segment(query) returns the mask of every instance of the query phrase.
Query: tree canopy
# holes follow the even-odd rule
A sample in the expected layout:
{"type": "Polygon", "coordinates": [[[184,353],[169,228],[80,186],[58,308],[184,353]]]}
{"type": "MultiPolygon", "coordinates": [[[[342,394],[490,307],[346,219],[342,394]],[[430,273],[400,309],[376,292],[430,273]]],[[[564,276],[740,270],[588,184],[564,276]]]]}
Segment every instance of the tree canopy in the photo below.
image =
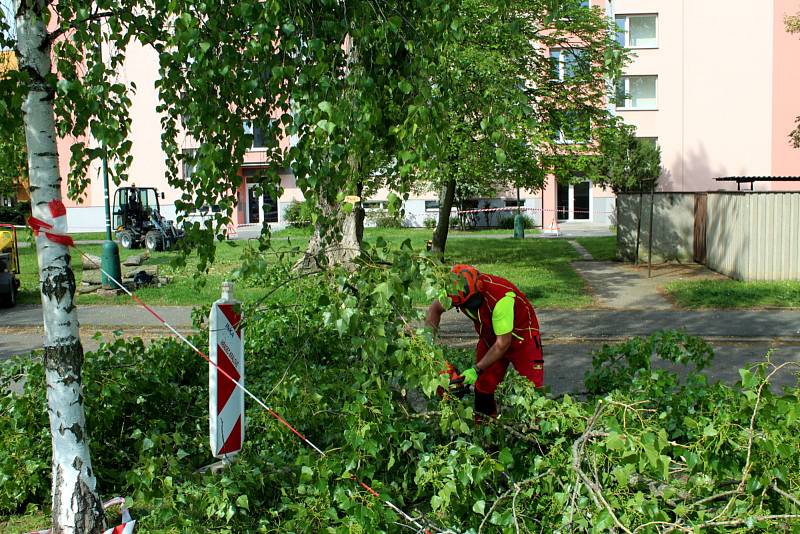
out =
{"type": "Polygon", "coordinates": [[[492,196],[499,190],[515,185],[535,190],[543,187],[547,173],[555,170],[562,158],[554,158],[553,154],[570,155],[585,153],[594,134],[609,121],[607,106],[608,80],[618,73],[624,59],[623,51],[612,37],[605,13],[598,9],[583,7],[580,2],[554,2],[547,0],[512,2],[505,0],[466,0],[461,4],[468,30],[449,42],[438,72],[439,85],[448,89],[440,94],[447,113],[443,118],[441,138],[432,157],[436,164],[423,169],[417,188],[442,188],[439,223],[434,236],[434,250],[443,250],[453,191],[468,192],[477,196],[492,196]]]}

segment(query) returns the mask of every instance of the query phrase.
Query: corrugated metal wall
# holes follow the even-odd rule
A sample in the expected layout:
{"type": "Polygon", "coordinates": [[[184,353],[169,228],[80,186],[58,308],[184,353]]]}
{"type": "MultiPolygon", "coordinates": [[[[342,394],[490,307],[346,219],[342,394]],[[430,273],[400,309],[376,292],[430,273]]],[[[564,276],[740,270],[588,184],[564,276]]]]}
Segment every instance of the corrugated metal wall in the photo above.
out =
{"type": "Polygon", "coordinates": [[[800,280],[800,192],[749,192],[745,193],[708,193],[707,252],[708,267],[722,273],[743,280],[800,280]]]}
{"type": "Polygon", "coordinates": [[[800,279],[800,249],[798,244],[800,240],[800,193],[787,193],[754,194],[748,195],[750,211],[749,225],[751,234],[749,247],[750,252],[746,269],[745,280],[777,280],[800,279]]]}

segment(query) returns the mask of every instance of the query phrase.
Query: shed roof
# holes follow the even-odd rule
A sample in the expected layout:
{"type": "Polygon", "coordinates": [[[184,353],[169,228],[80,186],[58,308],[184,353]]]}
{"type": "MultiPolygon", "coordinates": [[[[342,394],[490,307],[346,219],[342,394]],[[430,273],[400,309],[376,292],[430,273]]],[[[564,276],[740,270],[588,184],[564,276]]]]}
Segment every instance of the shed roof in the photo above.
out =
{"type": "Polygon", "coordinates": [[[727,177],[721,177],[715,178],[716,181],[723,182],[737,182],[737,189],[741,189],[741,184],[746,183],[751,184],[751,190],[753,189],[754,183],[759,182],[800,182],[800,176],[731,176],[727,177]]]}

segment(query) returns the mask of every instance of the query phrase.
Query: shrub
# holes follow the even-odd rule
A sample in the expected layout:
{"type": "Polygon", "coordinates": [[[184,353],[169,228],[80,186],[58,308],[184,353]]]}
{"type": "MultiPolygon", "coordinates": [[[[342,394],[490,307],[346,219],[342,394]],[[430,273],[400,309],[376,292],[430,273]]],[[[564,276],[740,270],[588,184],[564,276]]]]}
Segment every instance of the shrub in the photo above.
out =
{"type": "MultiPolygon", "coordinates": [[[[514,216],[500,218],[498,222],[498,227],[502,229],[514,229],[514,216]]],[[[536,227],[535,221],[531,217],[527,215],[523,215],[523,223],[525,229],[532,229],[536,227]]]]}
{"type": "MultiPolygon", "coordinates": [[[[247,386],[326,453],[322,457],[299,443],[293,434],[248,399],[247,438],[238,459],[221,475],[196,474],[197,466],[210,463],[207,418],[207,364],[175,341],[158,341],[145,348],[141,340],[113,340],[85,358],[84,383],[91,447],[103,494],[123,493],[134,498],[132,512],[143,532],[402,532],[405,522],[351,479],[356,475],[434,532],[605,531],[655,531],[654,524],[683,531],[701,531],[723,524],[778,532],[792,520],[800,485],[796,452],[800,444],[800,388],[775,393],[768,385],[769,362],[741,372],[741,385],[710,384],[694,371],[680,381],[675,372],[654,370],[649,363],[652,355],[702,368],[712,356],[705,343],[672,331],[604,350],[595,362],[597,380],[615,388],[586,400],[549,398],[512,372],[501,386],[502,417],[475,427],[471,403],[434,394],[448,379],[440,374],[445,358],[464,369],[473,353],[439,347],[428,332],[413,329],[420,314],[411,295],[445,296],[446,269],[410,249],[409,243],[391,251],[381,239],[365,246],[358,271],[332,270],[299,277],[275,257],[262,278],[271,298],[245,311],[247,386]]],[[[26,502],[47,506],[49,486],[49,446],[42,365],[38,360],[24,359],[0,366],[2,392],[17,373],[28,373],[24,394],[0,393],[0,515],[23,509],[26,502]]]]}
{"type": "Polygon", "coordinates": [[[389,214],[388,210],[374,209],[376,210],[371,210],[366,213],[366,217],[375,224],[376,227],[381,228],[400,228],[403,226],[402,221],[398,216],[389,214]]]}
{"type": "Polygon", "coordinates": [[[283,216],[284,219],[289,226],[297,228],[306,227],[310,225],[312,220],[312,206],[306,201],[298,201],[294,200],[285,208],[283,216]]]}
{"type": "Polygon", "coordinates": [[[10,206],[0,206],[0,223],[20,225],[26,224],[26,221],[31,212],[30,202],[18,202],[10,206]]]}
{"type": "Polygon", "coordinates": [[[432,229],[436,227],[437,222],[436,218],[432,217],[426,217],[423,222],[425,228],[432,229]]]}

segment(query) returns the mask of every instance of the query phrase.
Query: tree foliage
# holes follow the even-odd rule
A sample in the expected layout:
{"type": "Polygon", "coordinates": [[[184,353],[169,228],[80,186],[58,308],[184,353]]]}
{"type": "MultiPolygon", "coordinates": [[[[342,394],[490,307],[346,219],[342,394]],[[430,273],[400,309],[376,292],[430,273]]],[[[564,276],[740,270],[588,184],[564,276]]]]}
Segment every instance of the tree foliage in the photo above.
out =
{"type": "MultiPolygon", "coordinates": [[[[265,299],[249,310],[246,326],[248,386],[326,452],[319,457],[258,407],[249,403],[246,445],[236,462],[221,475],[197,474],[196,469],[210,461],[205,423],[207,366],[187,347],[171,340],[150,344],[111,338],[87,359],[86,376],[89,425],[93,432],[98,476],[105,489],[132,496],[133,513],[145,531],[298,532],[398,532],[404,520],[352,481],[356,475],[435,532],[603,531],[678,532],[725,528],[766,532],[796,526],[800,472],[796,452],[800,419],[800,389],[779,392],[768,385],[779,367],[767,361],[743,371],[738,385],[712,384],[692,369],[683,378],[654,364],[654,356],[703,368],[712,355],[703,341],[674,332],[601,349],[586,383],[602,386],[585,400],[540,394],[516,376],[502,384],[502,417],[490,424],[475,427],[470,401],[435,396],[445,358],[463,366],[472,355],[435,345],[427,332],[408,330],[404,321],[415,317],[414,295],[439,296],[447,278],[432,259],[409,249],[393,250],[380,243],[360,256],[361,267],[356,273],[338,269],[298,277],[291,269],[293,251],[253,252],[245,283],[265,288],[265,299]]],[[[4,384],[23,371],[30,377],[21,396],[6,392],[0,402],[8,416],[0,420],[0,461],[4,473],[23,473],[27,476],[0,478],[0,508],[4,514],[47,499],[47,450],[39,436],[43,422],[41,364],[29,358],[3,368],[4,384]]]]}
{"type": "MultiPolygon", "coordinates": [[[[21,104],[15,83],[7,74],[17,70],[17,63],[13,51],[0,51],[0,92],[9,95],[0,100],[0,196],[15,197],[19,188],[24,182],[27,175],[26,160],[27,155],[21,115],[19,111],[21,104]]],[[[0,35],[5,33],[4,17],[0,21],[0,35]]],[[[4,48],[5,39],[0,38],[0,50],[4,48]]],[[[5,17],[5,12],[0,13],[5,17]]]]}
{"type": "Polygon", "coordinates": [[[644,184],[649,185],[657,180],[662,172],[660,147],[652,140],[635,137],[635,127],[618,122],[602,130],[599,135],[598,154],[589,158],[588,163],[588,176],[592,179],[593,183],[610,186],[616,193],[640,190],[644,184]]]}
{"type": "Polygon", "coordinates": [[[440,141],[434,148],[435,164],[422,171],[419,189],[442,189],[439,225],[434,235],[434,250],[443,251],[450,208],[446,198],[455,197],[460,199],[490,196],[513,185],[535,190],[543,188],[546,174],[561,161],[586,150],[593,131],[608,122],[606,107],[607,79],[619,71],[623,58],[621,50],[609,31],[608,22],[603,11],[583,7],[577,2],[482,0],[465,0],[461,6],[467,30],[449,43],[437,76],[438,84],[448,89],[440,94],[447,112],[442,121],[440,141]]]}

